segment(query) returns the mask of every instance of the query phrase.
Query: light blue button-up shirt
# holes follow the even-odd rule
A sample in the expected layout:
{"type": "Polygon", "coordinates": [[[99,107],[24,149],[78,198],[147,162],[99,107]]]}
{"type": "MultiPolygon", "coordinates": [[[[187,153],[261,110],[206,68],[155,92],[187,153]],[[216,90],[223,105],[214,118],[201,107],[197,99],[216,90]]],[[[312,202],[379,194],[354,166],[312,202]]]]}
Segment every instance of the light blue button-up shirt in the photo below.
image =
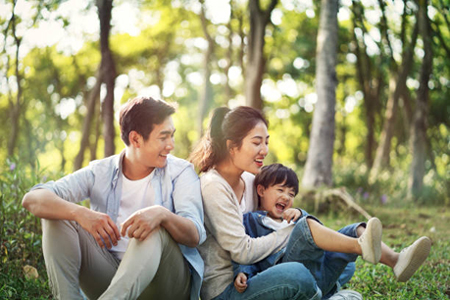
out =
{"type": "MultiPolygon", "coordinates": [[[[90,198],[90,206],[92,210],[108,214],[115,223],[117,220],[122,192],[122,163],[125,150],[121,154],[112,156],[101,160],[92,161],[88,166],[64,177],[56,181],[52,181],[34,186],[31,190],[44,188],[52,191],[60,197],[70,202],[77,203],[86,199],[90,198]]],[[[203,207],[199,179],[192,165],[185,160],[169,155],[165,167],[155,169],[155,173],[151,181],[155,194],[155,204],[163,206],[176,214],[192,221],[196,226],[199,237],[199,244],[203,243],[206,237],[203,220],[203,207]]],[[[191,299],[198,299],[203,276],[204,265],[197,249],[178,244],[184,257],[189,264],[192,276],[191,299]]]]}

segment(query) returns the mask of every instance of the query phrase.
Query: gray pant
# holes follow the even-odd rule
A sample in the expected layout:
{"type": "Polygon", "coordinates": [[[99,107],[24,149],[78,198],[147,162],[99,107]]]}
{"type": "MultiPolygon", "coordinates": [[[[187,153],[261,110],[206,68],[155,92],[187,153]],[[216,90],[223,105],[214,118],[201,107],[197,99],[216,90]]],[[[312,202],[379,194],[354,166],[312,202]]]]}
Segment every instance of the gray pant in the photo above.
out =
{"type": "Polygon", "coordinates": [[[80,288],[89,299],[138,299],[156,299],[160,298],[169,299],[188,299],[190,294],[190,287],[191,277],[189,268],[178,246],[165,229],[156,230],[145,240],[141,242],[135,239],[131,239],[122,261],[119,260],[105,248],[101,248],[93,237],[76,222],[61,220],[48,220],[42,219],[43,235],[43,252],[48,275],[53,294],[58,299],[83,299],[80,288]]]}

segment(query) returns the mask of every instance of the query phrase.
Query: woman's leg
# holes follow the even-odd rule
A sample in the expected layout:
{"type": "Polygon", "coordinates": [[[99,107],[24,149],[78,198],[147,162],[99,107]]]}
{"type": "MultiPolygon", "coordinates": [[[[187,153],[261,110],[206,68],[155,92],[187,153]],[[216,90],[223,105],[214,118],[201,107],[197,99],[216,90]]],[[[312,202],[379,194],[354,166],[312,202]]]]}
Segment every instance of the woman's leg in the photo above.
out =
{"type": "Polygon", "coordinates": [[[239,293],[235,288],[233,282],[214,300],[231,299],[239,300],[243,299],[250,300],[266,300],[309,299],[313,300],[317,299],[321,299],[322,295],[321,291],[318,287],[315,280],[307,268],[300,263],[294,262],[283,263],[273,266],[249,279],[247,282],[248,287],[243,293],[239,293]]]}

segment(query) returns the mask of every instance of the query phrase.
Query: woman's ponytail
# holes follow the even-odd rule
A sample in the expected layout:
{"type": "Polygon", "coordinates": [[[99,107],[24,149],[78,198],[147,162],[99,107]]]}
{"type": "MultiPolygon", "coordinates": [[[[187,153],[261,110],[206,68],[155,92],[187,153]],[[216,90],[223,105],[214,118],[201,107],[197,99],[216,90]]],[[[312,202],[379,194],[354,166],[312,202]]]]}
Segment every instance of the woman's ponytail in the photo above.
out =
{"type": "Polygon", "coordinates": [[[219,107],[213,111],[210,123],[207,131],[199,143],[194,149],[189,158],[190,161],[198,168],[200,172],[206,172],[222,159],[226,154],[226,141],[222,127],[223,121],[227,113],[231,110],[226,107],[219,107]]]}
{"type": "Polygon", "coordinates": [[[213,111],[210,124],[207,131],[202,139],[190,155],[189,160],[198,168],[200,172],[206,172],[220,162],[227,158],[228,153],[227,141],[231,141],[231,147],[236,147],[240,148],[245,137],[259,122],[263,122],[267,126],[267,121],[260,111],[248,106],[241,106],[231,110],[226,107],[219,107],[213,111]]]}

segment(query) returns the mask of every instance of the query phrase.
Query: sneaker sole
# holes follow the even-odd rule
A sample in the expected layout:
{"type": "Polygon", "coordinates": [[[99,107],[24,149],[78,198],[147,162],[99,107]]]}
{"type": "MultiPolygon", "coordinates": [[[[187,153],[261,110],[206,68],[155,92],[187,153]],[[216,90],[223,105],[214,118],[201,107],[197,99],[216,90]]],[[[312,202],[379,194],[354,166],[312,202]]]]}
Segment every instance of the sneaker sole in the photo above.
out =
{"type": "Polygon", "coordinates": [[[412,276],[419,268],[421,266],[428,256],[431,248],[431,242],[427,237],[422,237],[417,241],[417,245],[414,254],[410,255],[409,260],[406,262],[407,266],[397,277],[397,282],[405,282],[409,280],[412,276]]]}
{"type": "Polygon", "coordinates": [[[373,252],[374,256],[364,257],[363,258],[364,260],[373,264],[377,264],[379,261],[381,257],[381,253],[382,231],[382,226],[381,221],[377,218],[372,218],[368,221],[366,229],[367,233],[367,237],[369,241],[370,246],[373,250],[373,252]]]}

